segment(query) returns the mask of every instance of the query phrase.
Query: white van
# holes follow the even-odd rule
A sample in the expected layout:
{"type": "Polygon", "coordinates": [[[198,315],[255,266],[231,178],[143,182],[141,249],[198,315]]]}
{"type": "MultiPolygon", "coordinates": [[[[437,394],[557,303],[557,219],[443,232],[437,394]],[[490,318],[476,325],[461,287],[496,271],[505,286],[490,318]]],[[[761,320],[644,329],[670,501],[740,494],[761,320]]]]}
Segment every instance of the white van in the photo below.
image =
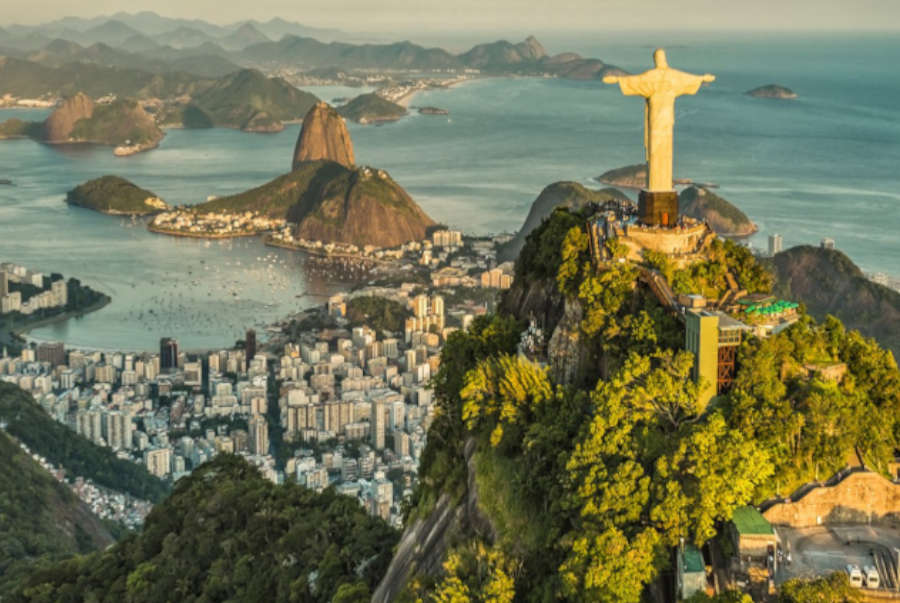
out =
{"type": "Polygon", "coordinates": [[[863,568],[863,572],[865,576],[865,584],[866,588],[873,589],[878,589],[880,584],[879,574],[876,568],[872,566],[867,566],[863,568]]]}
{"type": "Polygon", "coordinates": [[[863,575],[861,569],[856,565],[849,564],[845,567],[847,572],[851,586],[858,588],[862,588],[863,584],[863,575]]]}

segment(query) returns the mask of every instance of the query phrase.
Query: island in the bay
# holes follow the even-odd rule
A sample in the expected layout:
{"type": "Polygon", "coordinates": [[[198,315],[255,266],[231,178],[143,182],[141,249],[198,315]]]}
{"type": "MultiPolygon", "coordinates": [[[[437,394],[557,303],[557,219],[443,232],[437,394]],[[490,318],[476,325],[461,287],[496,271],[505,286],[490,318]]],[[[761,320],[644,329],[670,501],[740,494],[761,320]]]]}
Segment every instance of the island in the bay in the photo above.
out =
{"type": "Polygon", "coordinates": [[[418,107],[418,113],[424,115],[449,115],[449,110],[433,106],[418,107]]]}
{"type": "Polygon", "coordinates": [[[386,99],[375,93],[367,93],[354,98],[347,103],[339,107],[338,113],[347,119],[363,124],[386,122],[398,120],[407,114],[406,108],[399,104],[386,99]]]}
{"type": "Polygon", "coordinates": [[[145,216],[155,214],[172,209],[168,204],[151,191],[141,188],[126,179],[112,175],[107,175],[86,182],[69,191],[65,199],[67,203],[111,215],[145,216]]]}
{"type": "Polygon", "coordinates": [[[0,138],[30,137],[47,144],[96,144],[113,146],[116,156],[124,156],[155,148],[164,135],[152,116],[135,100],[119,98],[106,102],[96,102],[83,93],[79,92],[67,98],[41,123],[12,119],[0,124],[0,138]]]}
{"type": "Polygon", "coordinates": [[[798,96],[794,91],[789,88],[775,84],[770,84],[761,86],[748,91],[746,94],[753,97],[761,98],[792,100],[798,98],[798,96]]]}

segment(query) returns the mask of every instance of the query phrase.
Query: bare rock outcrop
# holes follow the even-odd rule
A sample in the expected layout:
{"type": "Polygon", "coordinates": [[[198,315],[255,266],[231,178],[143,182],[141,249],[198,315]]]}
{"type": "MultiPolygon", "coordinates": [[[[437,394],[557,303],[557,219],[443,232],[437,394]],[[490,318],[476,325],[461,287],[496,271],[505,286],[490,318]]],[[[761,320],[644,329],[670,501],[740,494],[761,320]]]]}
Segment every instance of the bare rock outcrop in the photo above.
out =
{"type": "Polygon", "coordinates": [[[354,167],[355,161],[352,142],[344,120],[333,107],[324,102],[319,102],[311,108],[304,118],[300,134],[293,153],[292,169],[296,169],[300,164],[307,161],[328,160],[339,163],[349,168],[354,167]]]}
{"type": "Polygon", "coordinates": [[[77,122],[82,119],[89,118],[93,115],[95,104],[86,94],[79,92],[64,101],[59,107],[54,110],[44,123],[43,139],[52,143],[67,142],[77,122]]]}

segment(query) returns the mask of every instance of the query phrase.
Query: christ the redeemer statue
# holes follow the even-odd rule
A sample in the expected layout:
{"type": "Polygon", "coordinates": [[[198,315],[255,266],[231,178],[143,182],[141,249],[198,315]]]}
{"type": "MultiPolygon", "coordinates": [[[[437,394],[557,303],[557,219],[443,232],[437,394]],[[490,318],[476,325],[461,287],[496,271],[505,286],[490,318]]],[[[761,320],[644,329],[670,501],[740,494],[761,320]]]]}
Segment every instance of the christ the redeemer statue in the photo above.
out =
{"type": "Polygon", "coordinates": [[[648,166],[648,189],[649,193],[672,191],[674,105],[677,96],[696,94],[702,83],[715,81],[715,77],[710,74],[696,75],[670,68],[667,62],[665,51],[660,47],[653,53],[655,68],[638,75],[620,76],[605,76],[602,82],[610,84],[618,83],[624,95],[641,96],[645,97],[645,149],[648,166]]]}

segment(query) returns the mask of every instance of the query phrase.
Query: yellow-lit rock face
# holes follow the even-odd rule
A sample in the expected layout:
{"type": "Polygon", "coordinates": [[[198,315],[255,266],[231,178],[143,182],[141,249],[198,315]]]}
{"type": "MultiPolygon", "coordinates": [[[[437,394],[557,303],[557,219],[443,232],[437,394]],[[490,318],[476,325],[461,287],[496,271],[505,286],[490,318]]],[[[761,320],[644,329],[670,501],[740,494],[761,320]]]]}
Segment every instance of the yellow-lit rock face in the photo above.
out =
{"type": "Polygon", "coordinates": [[[696,75],[670,68],[666,59],[665,51],[660,48],[653,53],[655,68],[638,75],[628,76],[607,76],[603,78],[604,83],[613,84],[618,83],[624,95],[641,96],[645,98],[645,149],[649,175],[648,192],[672,191],[674,104],[675,100],[678,96],[696,94],[702,83],[715,81],[715,77],[710,74],[696,75]]]}

